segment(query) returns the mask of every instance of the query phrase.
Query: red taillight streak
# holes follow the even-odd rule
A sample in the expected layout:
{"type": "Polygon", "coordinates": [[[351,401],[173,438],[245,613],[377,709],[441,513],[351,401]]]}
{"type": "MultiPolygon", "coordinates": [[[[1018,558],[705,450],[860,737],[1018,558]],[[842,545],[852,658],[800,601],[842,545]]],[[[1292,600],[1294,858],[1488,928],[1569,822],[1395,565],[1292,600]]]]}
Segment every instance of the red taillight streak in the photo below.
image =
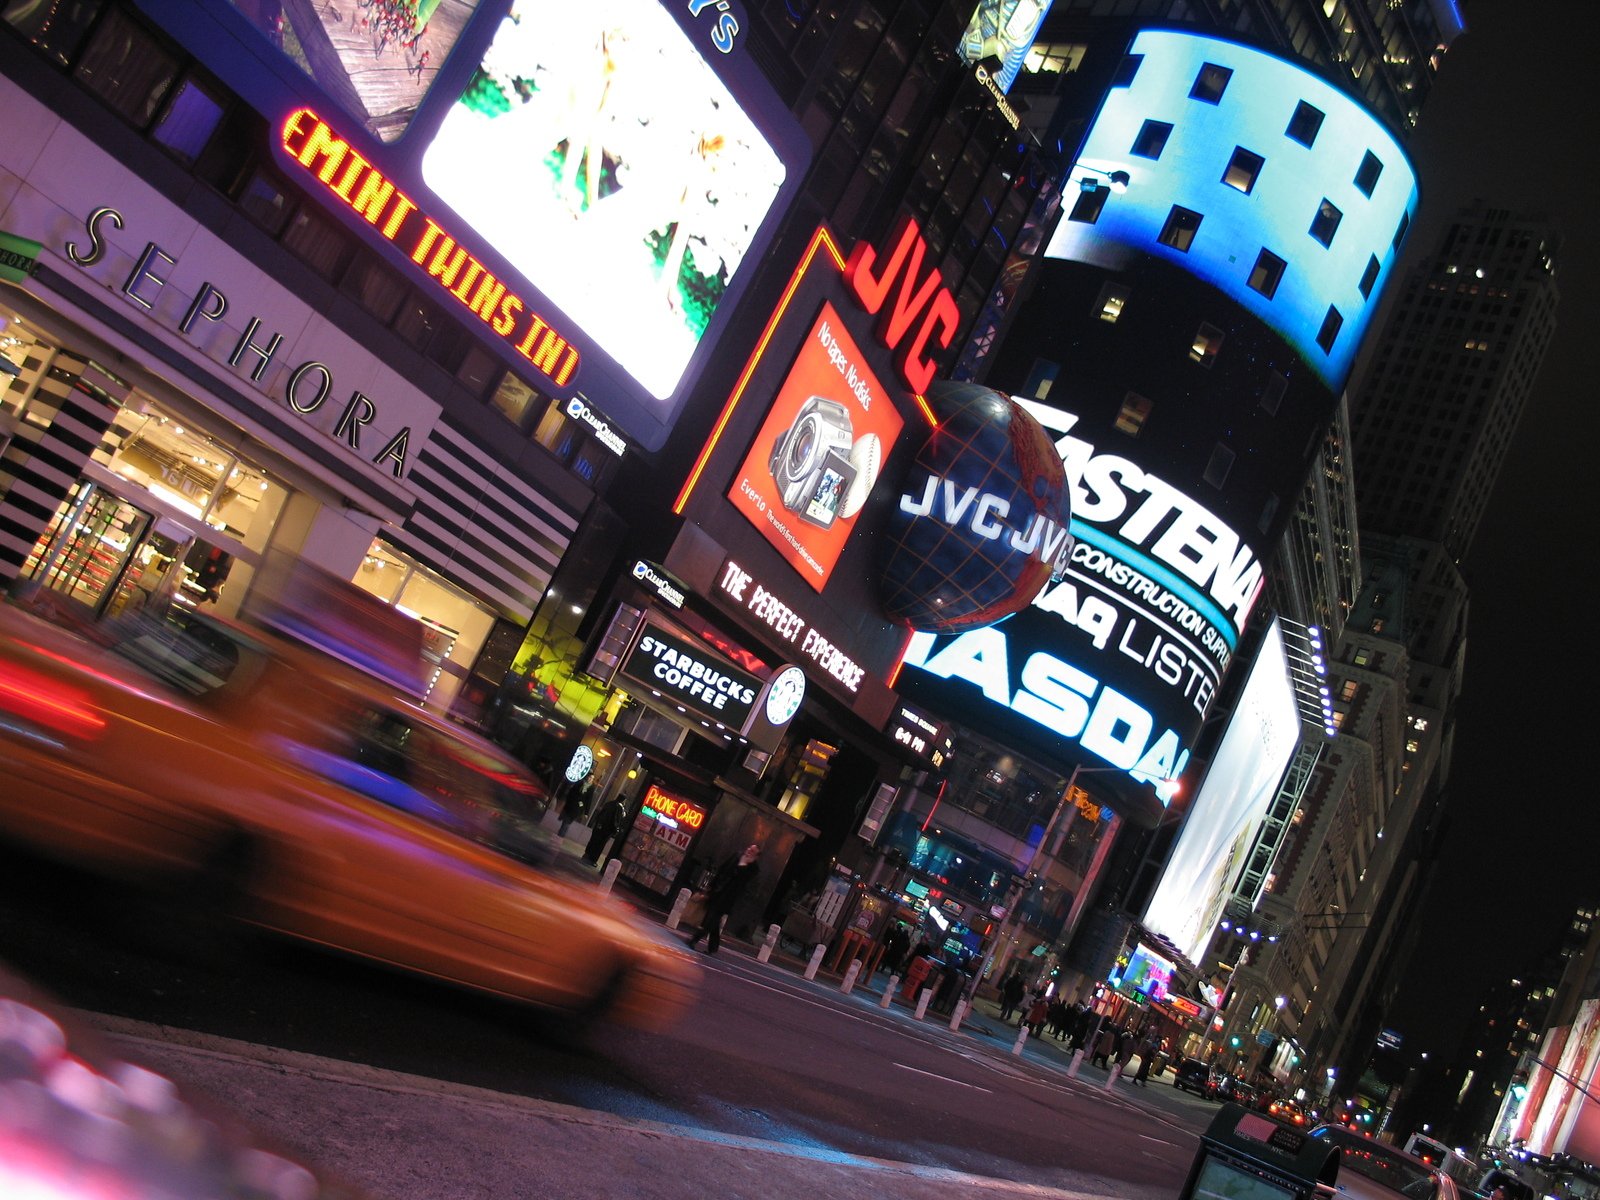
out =
{"type": "Polygon", "coordinates": [[[38,673],[13,664],[0,665],[0,709],[64,734],[79,737],[93,737],[104,730],[106,722],[96,711],[87,695],[38,673]]]}

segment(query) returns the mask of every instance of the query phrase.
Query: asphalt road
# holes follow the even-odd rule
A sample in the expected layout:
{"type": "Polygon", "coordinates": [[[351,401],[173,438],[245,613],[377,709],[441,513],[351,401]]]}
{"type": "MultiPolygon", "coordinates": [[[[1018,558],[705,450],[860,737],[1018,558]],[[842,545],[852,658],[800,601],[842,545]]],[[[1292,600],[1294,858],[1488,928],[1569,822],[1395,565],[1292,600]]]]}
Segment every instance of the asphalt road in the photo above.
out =
{"type": "Polygon", "coordinates": [[[879,1010],[874,994],[841,995],[837,987],[726,950],[707,966],[700,1000],[688,1019],[661,1035],[611,1028],[578,1045],[536,1014],[308,951],[253,943],[250,954],[171,955],[141,909],[55,868],[7,858],[0,873],[0,959],[50,989],[93,1024],[120,1037],[128,1055],[208,1092],[296,1154],[395,1200],[538,1196],[810,1196],[1081,1195],[1146,1200],[1177,1195],[1212,1107],[1160,1083],[1140,1090],[1087,1067],[1070,1079],[1064,1055],[1036,1044],[1012,1056],[1012,1033],[982,1013],[958,1033],[901,1009],[879,1010]]]}

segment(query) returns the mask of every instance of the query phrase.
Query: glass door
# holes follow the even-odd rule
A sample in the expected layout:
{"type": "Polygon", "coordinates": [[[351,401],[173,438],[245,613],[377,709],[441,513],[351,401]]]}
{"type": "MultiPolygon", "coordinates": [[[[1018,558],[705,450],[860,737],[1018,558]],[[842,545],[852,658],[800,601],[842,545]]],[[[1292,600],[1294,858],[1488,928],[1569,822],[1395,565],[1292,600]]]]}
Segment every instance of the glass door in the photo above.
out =
{"type": "Polygon", "coordinates": [[[22,576],[41,588],[61,594],[85,606],[93,617],[98,617],[128,581],[129,567],[152,522],[151,515],[87,480],[79,480],[36,544],[22,570],[22,576]]]}

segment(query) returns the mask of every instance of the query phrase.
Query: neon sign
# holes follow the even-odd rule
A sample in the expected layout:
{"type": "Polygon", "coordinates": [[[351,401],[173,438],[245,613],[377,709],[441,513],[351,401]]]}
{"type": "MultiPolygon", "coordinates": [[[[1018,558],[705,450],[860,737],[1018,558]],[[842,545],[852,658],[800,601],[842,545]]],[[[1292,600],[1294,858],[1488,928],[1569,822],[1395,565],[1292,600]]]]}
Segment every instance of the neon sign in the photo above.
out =
{"type": "Polygon", "coordinates": [[[674,796],[652,784],[647,789],[642,801],[642,806],[680,825],[698,831],[705,819],[705,810],[690,802],[674,796]]]}
{"type": "Polygon", "coordinates": [[[948,288],[942,286],[942,273],[935,267],[924,280],[917,281],[928,249],[915,219],[904,216],[893,237],[894,249],[877,279],[871,273],[877,257],[876,251],[865,243],[856,243],[845,266],[845,276],[854,295],[869,314],[882,313],[876,326],[876,336],[894,355],[895,366],[912,393],[923,393],[932,381],[937,365],[928,354],[929,341],[935,341],[938,349],[948,348],[960,323],[960,311],[948,288]],[[902,347],[914,324],[917,333],[902,347]],[[892,290],[893,302],[885,307],[892,290]]]}
{"type": "Polygon", "coordinates": [[[579,368],[579,350],[440,225],[309,108],[299,108],[287,117],[281,131],[281,145],[290,160],[306,170],[338,203],[358,215],[425,272],[427,277],[556,386],[566,386],[579,368]]]}

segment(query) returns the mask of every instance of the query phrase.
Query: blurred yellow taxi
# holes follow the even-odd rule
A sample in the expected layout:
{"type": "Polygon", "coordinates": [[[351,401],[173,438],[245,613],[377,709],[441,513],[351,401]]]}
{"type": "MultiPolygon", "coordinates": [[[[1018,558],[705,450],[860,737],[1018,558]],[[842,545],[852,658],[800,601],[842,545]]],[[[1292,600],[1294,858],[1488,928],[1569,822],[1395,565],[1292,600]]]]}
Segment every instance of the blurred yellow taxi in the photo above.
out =
{"type": "Polygon", "coordinates": [[[688,1005],[699,971],[680,946],[584,879],[552,869],[550,844],[536,822],[548,802],[541,783],[502,750],[410,702],[382,681],[320,652],[265,630],[190,613],[129,625],[108,651],[10,606],[0,607],[0,836],[73,864],[173,890],[201,917],[223,912],[277,932],[426,975],[587,1018],[601,1015],[648,1026],[665,1025],[688,1005]]]}

